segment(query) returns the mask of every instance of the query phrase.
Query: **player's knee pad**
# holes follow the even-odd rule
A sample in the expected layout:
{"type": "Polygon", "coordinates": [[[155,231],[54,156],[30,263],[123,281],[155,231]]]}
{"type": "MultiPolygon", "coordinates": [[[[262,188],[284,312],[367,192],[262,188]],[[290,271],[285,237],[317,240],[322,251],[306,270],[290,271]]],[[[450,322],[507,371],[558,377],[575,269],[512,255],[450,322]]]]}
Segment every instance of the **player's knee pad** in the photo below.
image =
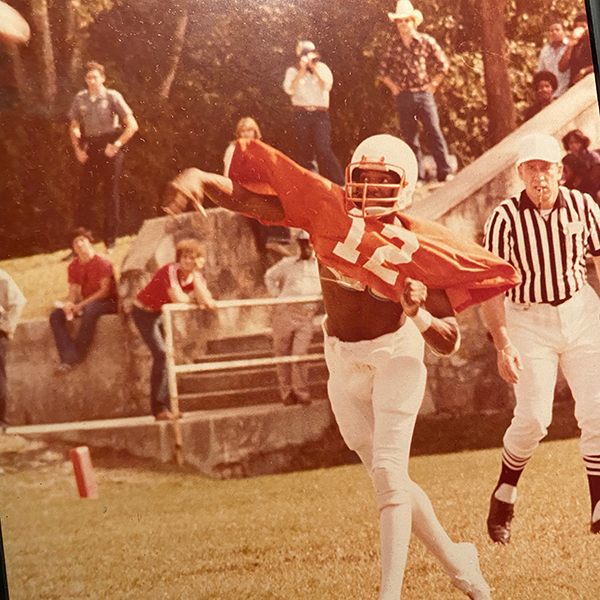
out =
{"type": "Polygon", "coordinates": [[[376,494],[379,511],[388,506],[402,505],[410,502],[410,480],[407,473],[404,470],[390,463],[383,465],[377,466],[371,470],[371,477],[376,494]]]}

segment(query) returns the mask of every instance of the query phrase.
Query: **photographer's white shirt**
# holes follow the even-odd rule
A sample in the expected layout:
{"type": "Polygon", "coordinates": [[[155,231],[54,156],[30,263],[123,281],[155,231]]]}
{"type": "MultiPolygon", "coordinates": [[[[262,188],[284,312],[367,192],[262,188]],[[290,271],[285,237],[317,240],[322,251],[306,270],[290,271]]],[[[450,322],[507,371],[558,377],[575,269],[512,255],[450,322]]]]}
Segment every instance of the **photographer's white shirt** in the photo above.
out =
{"type": "Polygon", "coordinates": [[[333,76],[330,69],[323,62],[317,62],[315,67],[321,77],[325,82],[325,88],[322,88],[316,75],[307,71],[300,80],[297,90],[294,93],[291,88],[292,83],[299,71],[297,67],[289,67],[286,72],[283,84],[283,89],[291,98],[293,106],[304,107],[318,107],[327,109],[329,106],[329,93],[333,84],[333,76]]]}

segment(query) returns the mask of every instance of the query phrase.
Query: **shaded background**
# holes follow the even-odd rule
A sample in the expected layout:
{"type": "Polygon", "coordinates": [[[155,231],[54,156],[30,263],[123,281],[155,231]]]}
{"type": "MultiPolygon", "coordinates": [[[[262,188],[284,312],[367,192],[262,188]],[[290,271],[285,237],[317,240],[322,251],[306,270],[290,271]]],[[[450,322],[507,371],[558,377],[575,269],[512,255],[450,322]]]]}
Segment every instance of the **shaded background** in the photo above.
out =
{"type": "MultiPolygon", "coordinates": [[[[32,26],[32,38],[26,47],[1,46],[0,100],[1,236],[0,259],[28,255],[68,247],[70,230],[75,224],[72,209],[78,183],[78,165],[69,142],[67,111],[75,93],[84,87],[83,66],[89,59],[101,62],[107,69],[107,86],[119,90],[131,106],[141,129],[128,146],[122,185],[122,235],[135,233],[144,219],[157,216],[165,183],[184,167],[193,166],[212,171],[222,171],[222,157],[239,117],[250,115],[257,119],[267,142],[288,153],[294,149],[289,131],[290,103],[281,86],[286,68],[295,62],[294,48],[298,39],[312,39],[335,76],[331,105],[334,150],[344,165],[358,141],[377,132],[400,133],[394,102],[387,88],[376,80],[379,60],[395,30],[386,13],[395,9],[394,0],[39,0],[11,0],[32,26]]],[[[569,19],[585,8],[583,0],[418,0],[414,5],[425,14],[420,30],[433,35],[450,57],[451,69],[436,96],[446,140],[463,167],[520,124],[524,110],[534,99],[530,83],[552,10],[569,19]]]]}

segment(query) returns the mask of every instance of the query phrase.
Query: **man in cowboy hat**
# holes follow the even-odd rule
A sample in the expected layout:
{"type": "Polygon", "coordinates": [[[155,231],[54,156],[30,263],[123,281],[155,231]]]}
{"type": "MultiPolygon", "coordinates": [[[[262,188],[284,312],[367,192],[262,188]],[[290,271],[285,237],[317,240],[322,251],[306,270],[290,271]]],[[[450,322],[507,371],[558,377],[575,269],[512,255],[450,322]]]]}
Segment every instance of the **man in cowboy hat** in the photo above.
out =
{"type": "Polygon", "coordinates": [[[418,121],[421,122],[437,167],[437,177],[440,183],[453,177],[446,141],[441,130],[434,94],[448,70],[448,59],[433,37],[419,32],[415,29],[423,22],[423,14],[414,8],[410,0],[399,0],[395,13],[388,13],[389,18],[396,25],[399,35],[390,45],[380,64],[379,78],[389,88],[396,100],[403,137],[417,156],[420,180],[425,178],[419,136],[418,121]]]}

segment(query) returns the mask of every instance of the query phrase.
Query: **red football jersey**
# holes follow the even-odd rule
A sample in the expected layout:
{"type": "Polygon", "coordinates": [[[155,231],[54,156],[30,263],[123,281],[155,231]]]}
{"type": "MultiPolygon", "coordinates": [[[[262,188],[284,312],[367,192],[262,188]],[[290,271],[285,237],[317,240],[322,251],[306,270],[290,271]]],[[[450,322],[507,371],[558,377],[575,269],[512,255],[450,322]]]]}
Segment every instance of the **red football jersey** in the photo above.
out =
{"type": "Polygon", "coordinates": [[[455,311],[459,312],[506,291],[519,283],[520,279],[513,266],[489,252],[482,247],[436,223],[417,219],[398,212],[392,220],[371,217],[363,218],[359,209],[349,210],[343,189],[328,180],[301,167],[279,151],[257,140],[241,140],[237,143],[229,173],[230,178],[255,193],[277,195],[284,209],[286,219],[276,224],[300,228],[308,232],[317,257],[321,263],[371,288],[378,293],[396,302],[400,301],[405,279],[409,277],[423,282],[427,287],[445,290],[455,311]]]}

